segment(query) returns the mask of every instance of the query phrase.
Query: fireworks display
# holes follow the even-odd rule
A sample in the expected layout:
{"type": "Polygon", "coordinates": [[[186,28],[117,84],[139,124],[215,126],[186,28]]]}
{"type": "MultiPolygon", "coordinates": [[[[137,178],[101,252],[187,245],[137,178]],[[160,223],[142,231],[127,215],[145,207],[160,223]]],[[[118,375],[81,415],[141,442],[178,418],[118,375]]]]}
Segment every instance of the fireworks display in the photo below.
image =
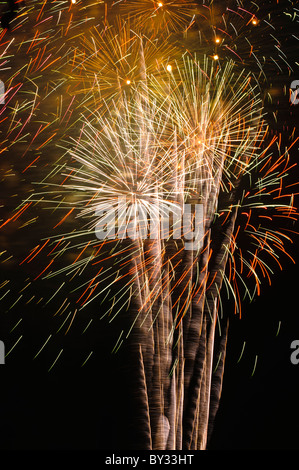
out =
{"type": "MultiPolygon", "coordinates": [[[[4,85],[3,102],[0,106],[2,211],[0,223],[1,302],[1,338],[6,344],[6,358],[16,357],[26,337],[27,312],[42,311],[34,321],[37,333],[30,331],[29,359],[41,358],[53,342],[46,367],[50,371],[63,361],[68,337],[80,335],[107,322],[114,338],[112,352],[131,351],[133,370],[130,389],[136,400],[136,427],[139,431],[140,449],[206,449],[222,391],[229,317],[243,317],[243,304],[262,294],[263,285],[272,283],[273,275],[286,264],[295,263],[292,247],[296,234],[296,170],[293,156],[298,150],[298,131],[295,125],[296,107],[290,105],[289,86],[299,69],[294,54],[297,44],[296,27],[299,11],[294,2],[276,2],[216,1],[129,0],[109,1],[35,1],[15,2],[14,10],[3,14],[0,36],[0,78],[4,85]],[[188,205],[201,207],[202,227],[201,243],[187,250],[189,236],[184,226],[171,225],[166,237],[163,228],[170,211],[182,211],[188,205]],[[280,120],[279,99],[291,107],[290,122],[280,120]],[[96,236],[99,228],[106,230],[107,237],[96,236]],[[155,232],[155,237],[147,237],[148,229],[155,232]],[[223,306],[228,298],[230,311],[223,306]]],[[[86,345],[79,367],[98,359],[90,345],[86,345]]]]}

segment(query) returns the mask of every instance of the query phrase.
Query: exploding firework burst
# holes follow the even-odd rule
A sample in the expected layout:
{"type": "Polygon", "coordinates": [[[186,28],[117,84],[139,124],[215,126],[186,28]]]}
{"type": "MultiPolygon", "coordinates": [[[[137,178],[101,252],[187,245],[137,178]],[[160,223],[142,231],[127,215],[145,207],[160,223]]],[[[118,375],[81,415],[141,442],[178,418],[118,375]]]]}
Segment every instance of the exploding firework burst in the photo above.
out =
{"type": "Polygon", "coordinates": [[[128,94],[133,86],[137,86],[140,82],[145,81],[148,74],[155,73],[162,69],[169,56],[175,55],[175,48],[171,43],[166,41],[161,44],[156,39],[151,40],[141,33],[137,33],[133,31],[128,21],[118,18],[116,24],[110,26],[104,25],[102,30],[95,28],[90,37],[84,37],[81,46],[77,46],[72,53],[73,69],[69,78],[75,83],[74,93],[80,93],[85,103],[92,100],[98,108],[104,100],[106,106],[109,99],[120,100],[125,90],[128,94]]]}
{"type": "MultiPolygon", "coordinates": [[[[261,103],[256,87],[250,86],[250,77],[243,74],[235,77],[233,72],[234,64],[230,63],[222,70],[214,67],[213,61],[205,60],[201,67],[200,63],[186,59],[182,61],[182,70],[177,64],[178,80],[173,76],[167,81],[154,77],[153,82],[148,77],[149,89],[143,84],[130,94],[130,101],[124,96],[120,103],[108,106],[104,116],[100,113],[93,114],[94,125],[84,121],[79,141],[73,140],[73,150],[69,151],[70,162],[61,166],[57,165],[43,185],[50,183],[47,191],[34,197],[46,203],[50,195],[54,196],[55,206],[76,214],[78,218],[89,219],[85,228],[85,236],[89,239],[79,244],[78,249],[82,250],[88,241],[88,253],[69,268],[73,271],[81,264],[101,262],[89,254],[91,247],[98,244],[93,230],[100,222],[95,216],[96,209],[113,213],[119,210],[124,214],[136,213],[137,208],[147,214],[151,206],[159,218],[169,204],[178,205],[193,200],[204,205],[205,230],[209,230],[216,210],[219,192],[222,184],[222,191],[228,192],[235,188],[243,175],[250,174],[253,166],[258,166],[261,143],[264,137],[263,120],[260,109],[261,103]]],[[[101,271],[99,278],[105,276],[105,271],[101,271]]],[[[75,239],[73,232],[69,238],[75,239]]]]}
{"type": "Polygon", "coordinates": [[[179,1],[167,0],[160,2],[149,0],[136,1],[128,0],[122,0],[120,3],[120,10],[122,13],[126,13],[133,17],[137,27],[141,27],[149,31],[154,31],[155,34],[162,34],[165,30],[168,32],[182,31],[183,27],[187,28],[192,21],[193,18],[196,11],[196,3],[188,0],[179,1]]]}
{"type": "MultiPolygon", "coordinates": [[[[54,315],[58,330],[69,332],[87,306],[101,304],[101,316],[122,321],[114,351],[118,350],[126,339],[133,352],[132,367],[137,369],[145,425],[142,429],[143,447],[156,449],[205,448],[211,424],[218,406],[222,383],[228,315],[222,308],[223,293],[233,297],[236,312],[241,315],[242,297],[259,295],[263,278],[270,283],[276,265],[281,268],[281,255],[292,258],[287,252],[297,215],[294,205],[294,186],[284,183],[292,169],[288,151],[296,145],[295,130],[290,131],[285,145],[280,134],[272,134],[264,106],[272,73],[291,73],[295,67],[284,52],[282,35],[266,5],[249,2],[232,1],[224,8],[215,2],[122,2],[27,2],[13,21],[10,30],[1,32],[1,65],[6,86],[5,106],[0,110],[3,117],[1,152],[10,162],[2,167],[3,183],[10,197],[1,224],[3,234],[2,267],[16,265],[24,271],[24,285],[16,292],[11,288],[12,282],[6,278],[1,284],[4,300],[11,296],[8,311],[13,313],[24,302],[28,305],[54,302],[63,293],[54,315]],[[142,236],[133,223],[139,210],[143,224],[148,224],[148,209],[154,207],[155,218],[160,221],[171,207],[181,207],[189,202],[203,206],[203,241],[200,249],[184,250],[186,239],[157,236],[151,240],[142,236]],[[120,238],[96,239],[95,228],[106,223],[96,211],[111,215],[118,209],[120,218],[125,219],[120,238]],[[13,257],[8,241],[13,241],[22,230],[28,232],[38,224],[45,234],[26,251],[17,241],[13,257]],[[46,300],[28,292],[43,281],[52,289],[46,300]],[[135,237],[121,236],[132,229],[135,237]],[[20,57],[15,65],[12,58],[20,57]]],[[[52,339],[51,333],[34,353],[39,356],[52,339]]],[[[15,335],[21,320],[12,315],[11,333],[15,335]]],[[[13,339],[9,353],[22,341],[22,335],[13,339]]],[[[61,359],[63,349],[59,349],[49,370],[61,359]]],[[[292,18],[293,8],[290,1],[287,13],[292,18]]]]}

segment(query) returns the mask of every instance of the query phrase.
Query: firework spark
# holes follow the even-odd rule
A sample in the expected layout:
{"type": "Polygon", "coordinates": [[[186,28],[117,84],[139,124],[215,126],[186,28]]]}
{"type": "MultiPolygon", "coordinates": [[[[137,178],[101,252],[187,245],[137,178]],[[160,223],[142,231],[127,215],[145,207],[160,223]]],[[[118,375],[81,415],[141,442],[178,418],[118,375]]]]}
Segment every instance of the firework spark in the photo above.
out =
{"type": "MultiPolygon", "coordinates": [[[[285,139],[271,128],[264,104],[270,96],[269,82],[275,74],[291,74],[296,68],[284,51],[279,14],[274,18],[266,3],[231,1],[225,7],[218,2],[163,1],[75,2],[62,0],[58,2],[26,2],[11,23],[10,30],[1,31],[1,71],[6,90],[4,105],[1,109],[1,178],[7,201],[1,217],[2,245],[0,258],[7,277],[1,283],[1,301],[5,302],[11,318],[8,353],[14,355],[23,342],[21,305],[56,305],[53,321],[57,332],[71,333],[78,318],[91,306],[101,305],[100,317],[122,322],[113,351],[119,351],[125,339],[132,353],[132,368],[139,385],[142,446],[149,449],[202,449],[206,446],[220,398],[225,358],[228,316],[222,306],[224,295],[234,298],[235,314],[241,315],[243,298],[260,294],[262,281],[270,282],[275,268],[282,269],[282,257],[293,259],[287,251],[298,215],[294,203],[296,186],[286,181],[293,168],[289,152],[297,144],[296,129],[291,129],[285,139]],[[115,214],[124,220],[123,231],[129,235],[138,211],[145,226],[150,208],[159,222],[172,209],[190,203],[203,206],[204,235],[200,249],[186,250],[186,240],[160,234],[151,240],[141,235],[140,226],[136,237],[97,239],[95,229],[106,221],[98,212],[115,214]],[[32,233],[37,224],[41,230],[29,248],[18,243],[19,233],[32,233]],[[13,267],[24,272],[23,283],[14,285],[9,276],[13,267]],[[50,294],[41,296],[38,291],[43,282],[49,287],[50,294]]],[[[39,341],[33,356],[41,357],[55,338],[51,330],[39,341]]],[[[59,344],[47,367],[51,372],[62,360],[66,349],[59,344]]],[[[291,2],[282,14],[292,23],[295,9],[291,2]]],[[[85,318],[83,332],[90,328],[94,318],[85,318]]],[[[93,351],[87,351],[81,363],[94,359],[93,351]]]]}

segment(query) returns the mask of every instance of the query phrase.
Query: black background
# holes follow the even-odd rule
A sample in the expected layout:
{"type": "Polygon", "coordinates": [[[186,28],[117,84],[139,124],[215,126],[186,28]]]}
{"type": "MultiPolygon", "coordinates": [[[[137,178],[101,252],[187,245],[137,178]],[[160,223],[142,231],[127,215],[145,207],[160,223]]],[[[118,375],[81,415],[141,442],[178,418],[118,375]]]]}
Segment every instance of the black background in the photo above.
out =
{"type": "MultiPolygon", "coordinates": [[[[82,324],[75,325],[72,335],[55,339],[37,360],[32,360],[36,347],[36,337],[46,332],[50,322],[50,316],[41,316],[37,307],[29,313],[23,326],[25,339],[8,358],[5,365],[0,365],[0,450],[119,450],[126,445],[126,423],[130,418],[131,407],[130,398],[126,394],[125,354],[110,354],[116,339],[110,324],[100,320],[88,335],[82,339],[82,324]],[[63,359],[48,373],[48,369],[59,351],[60,343],[64,349],[63,359]],[[82,357],[86,357],[90,350],[94,351],[93,358],[82,368],[82,357]]],[[[257,297],[251,304],[245,303],[241,320],[231,315],[227,355],[222,398],[209,450],[265,449],[274,450],[299,448],[299,365],[293,365],[290,360],[292,340],[299,339],[298,283],[298,237],[294,236],[294,243],[290,250],[297,263],[286,260],[283,273],[277,270],[270,286],[263,285],[261,297],[257,297]],[[242,359],[238,362],[244,341],[246,342],[242,359]],[[252,374],[257,355],[256,369],[252,374]]],[[[280,80],[281,93],[278,97],[280,113],[280,125],[285,122],[292,127],[298,124],[298,106],[291,108],[281,90],[299,75],[280,80]]],[[[294,163],[298,158],[298,144],[291,153],[294,163]]],[[[293,181],[297,181],[299,174],[297,168],[292,175],[293,181]]],[[[19,273],[13,273],[17,284],[19,273]]],[[[228,302],[226,308],[232,308],[228,302]]]]}

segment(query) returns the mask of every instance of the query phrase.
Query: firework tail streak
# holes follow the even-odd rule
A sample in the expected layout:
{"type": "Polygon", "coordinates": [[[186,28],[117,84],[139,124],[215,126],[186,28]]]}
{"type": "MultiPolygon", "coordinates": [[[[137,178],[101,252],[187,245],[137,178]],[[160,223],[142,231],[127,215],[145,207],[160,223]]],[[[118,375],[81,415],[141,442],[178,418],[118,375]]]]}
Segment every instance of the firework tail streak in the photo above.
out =
{"type": "MultiPolygon", "coordinates": [[[[158,450],[207,449],[221,395],[230,314],[222,309],[221,296],[227,293],[234,299],[234,314],[241,316],[242,298],[259,295],[263,278],[271,282],[272,264],[281,267],[280,257],[288,254],[286,249],[297,217],[293,189],[283,183],[292,168],[288,152],[298,141],[291,132],[286,147],[279,133],[272,132],[264,109],[268,79],[284,70],[294,71],[282,49],[267,2],[228,1],[224,9],[222,2],[188,0],[155,2],[151,0],[89,1],[35,2],[28,0],[12,23],[11,30],[1,31],[1,69],[6,87],[5,103],[1,111],[1,153],[10,157],[23,177],[17,205],[1,220],[1,230],[27,229],[38,224],[47,226],[51,232],[29,249],[17,266],[31,275],[17,297],[12,299],[10,310],[19,305],[32,282],[48,282],[54,278],[64,279],[46,302],[52,302],[66,286],[68,291],[53,317],[63,320],[59,328],[71,334],[73,322],[93,304],[95,312],[107,297],[110,305],[101,317],[122,322],[114,352],[126,351],[125,379],[130,398],[134,404],[128,425],[136,449],[158,450]],[[160,224],[155,237],[145,237],[134,216],[138,210],[143,222],[160,221],[172,208],[200,207],[200,243],[188,248],[188,240],[174,236],[175,226],[165,235],[160,224]],[[97,239],[104,217],[100,210],[126,221],[121,228],[122,237],[97,239]],[[75,308],[69,313],[69,298],[76,295],[75,308]],[[52,214],[47,220],[42,219],[43,208],[52,214]],[[147,218],[151,208],[157,217],[147,218]]],[[[34,355],[42,355],[53,338],[51,333],[34,355]]],[[[64,351],[61,347],[49,370],[62,360],[64,351]]],[[[8,352],[14,351],[24,337],[20,335],[8,352]]],[[[5,248],[1,253],[5,262],[11,258],[5,248]]],[[[12,177],[7,169],[4,181],[12,177]]],[[[0,286],[6,290],[8,280],[0,286]]],[[[9,295],[9,288],[1,298],[9,295]]]]}

